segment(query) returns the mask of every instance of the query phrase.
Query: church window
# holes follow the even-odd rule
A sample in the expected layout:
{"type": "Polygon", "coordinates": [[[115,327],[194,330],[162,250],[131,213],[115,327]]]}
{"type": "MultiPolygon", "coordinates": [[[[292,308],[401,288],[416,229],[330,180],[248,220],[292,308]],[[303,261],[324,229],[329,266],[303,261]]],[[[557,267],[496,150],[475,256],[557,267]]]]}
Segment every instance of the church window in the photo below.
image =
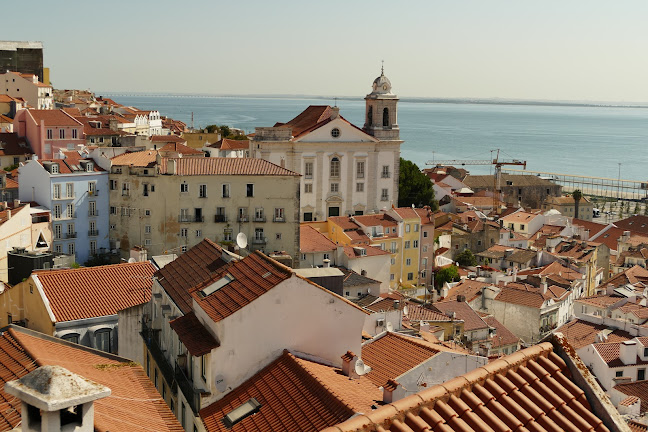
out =
{"type": "Polygon", "coordinates": [[[340,162],[339,158],[335,157],[331,159],[330,168],[330,177],[336,178],[340,176],[340,162]]]}
{"type": "Polygon", "coordinates": [[[334,138],[338,138],[340,135],[340,129],[338,128],[333,128],[331,131],[331,136],[334,138]]]}
{"type": "Polygon", "coordinates": [[[373,108],[374,107],[370,106],[367,113],[367,124],[371,126],[373,123],[373,108]]]}
{"type": "Polygon", "coordinates": [[[384,108],[383,111],[383,126],[389,126],[389,112],[388,108],[384,108]]]}

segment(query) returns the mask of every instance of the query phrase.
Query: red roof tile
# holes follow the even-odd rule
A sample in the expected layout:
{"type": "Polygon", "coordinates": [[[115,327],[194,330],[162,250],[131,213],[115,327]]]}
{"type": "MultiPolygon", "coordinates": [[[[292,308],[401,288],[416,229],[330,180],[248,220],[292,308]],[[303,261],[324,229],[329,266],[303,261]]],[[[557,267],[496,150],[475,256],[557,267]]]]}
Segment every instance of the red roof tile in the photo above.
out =
{"type": "Polygon", "coordinates": [[[568,341],[576,350],[599,341],[597,341],[597,334],[605,334],[608,342],[620,342],[632,339],[633,336],[622,330],[610,328],[604,325],[595,324],[590,322],[578,319],[574,319],[560,327],[554,332],[558,333],[562,333],[568,341]]]}
{"type": "MultiPolygon", "coordinates": [[[[364,255],[360,252],[356,250],[353,246],[344,246],[343,249],[346,256],[350,258],[359,258],[367,256],[372,256],[389,255],[392,253],[387,250],[383,250],[377,247],[366,245],[359,245],[355,247],[362,247],[365,251],[364,255]]],[[[349,234],[349,232],[346,233],[349,234]]]]}
{"type": "Polygon", "coordinates": [[[135,152],[129,152],[116,156],[111,159],[111,164],[114,166],[125,166],[144,167],[148,167],[154,165],[156,161],[157,155],[157,151],[153,150],[145,150],[147,151],[135,152]]]}
{"type": "Polygon", "coordinates": [[[191,312],[176,319],[169,322],[170,326],[174,330],[181,342],[188,350],[192,356],[201,356],[210,353],[212,349],[219,347],[220,345],[214,337],[202,324],[193,312],[191,312]]]}
{"type": "Polygon", "coordinates": [[[216,147],[216,144],[218,144],[217,147],[221,150],[245,150],[249,148],[250,140],[239,140],[227,139],[225,138],[213,145],[210,145],[210,147],[216,147]]]}
{"type": "Polygon", "coordinates": [[[473,280],[465,279],[450,289],[446,298],[447,301],[456,301],[457,296],[464,296],[466,301],[466,302],[470,302],[477,298],[477,297],[481,295],[482,288],[487,286],[491,286],[491,284],[486,283],[473,280]]]}
{"type": "Polygon", "coordinates": [[[309,225],[301,224],[300,227],[300,253],[326,252],[336,250],[337,246],[335,243],[330,240],[324,235],[309,225]]]}
{"type": "Polygon", "coordinates": [[[486,323],[491,327],[495,328],[496,330],[495,334],[492,338],[492,347],[496,348],[514,344],[520,342],[520,338],[516,336],[507,328],[493,316],[487,316],[483,318],[486,323]]]}
{"type": "Polygon", "coordinates": [[[160,174],[168,174],[168,161],[172,160],[176,161],[176,175],[186,176],[187,175],[234,175],[287,176],[300,176],[300,174],[293,172],[282,167],[262,159],[250,158],[234,158],[207,157],[203,158],[163,158],[160,167],[160,174]]]}
{"type": "Polygon", "coordinates": [[[627,230],[632,231],[636,233],[648,235],[648,216],[642,215],[634,215],[615,222],[614,224],[619,228],[623,230],[627,230]]]}
{"type": "Polygon", "coordinates": [[[354,216],[356,222],[362,225],[367,226],[375,226],[392,227],[396,227],[398,224],[393,218],[386,214],[377,214],[373,215],[368,215],[354,216]]]}
{"type": "Polygon", "coordinates": [[[245,431],[271,432],[278,431],[295,431],[314,432],[348,419],[357,412],[369,413],[373,404],[382,397],[382,393],[364,377],[352,381],[338,369],[301,359],[286,351],[282,355],[255,375],[218,401],[202,409],[200,415],[208,432],[245,431]],[[261,405],[259,412],[244,419],[231,429],[227,428],[222,420],[231,411],[250,399],[255,398],[261,405]]]}
{"type": "Polygon", "coordinates": [[[644,380],[632,382],[619,384],[613,388],[626,395],[631,396],[638,397],[641,401],[640,411],[643,413],[648,411],[648,381],[644,380]]]}
{"type": "Polygon", "coordinates": [[[159,149],[162,152],[173,152],[178,153],[184,155],[200,155],[204,156],[204,152],[187,146],[181,143],[173,142],[165,145],[159,149]]]}
{"type": "Polygon", "coordinates": [[[464,321],[464,331],[470,331],[487,328],[490,326],[464,301],[459,302],[455,299],[447,301],[434,303],[432,307],[436,308],[440,312],[448,316],[454,312],[456,318],[464,321]]]}
{"type": "Polygon", "coordinates": [[[615,275],[604,283],[603,285],[607,286],[611,285],[616,288],[629,283],[633,285],[639,282],[648,282],[648,270],[642,267],[636,265],[620,273],[615,275]]]}
{"type": "Polygon", "coordinates": [[[0,156],[11,156],[32,155],[33,153],[32,149],[27,141],[24,137],[19,137],[17,133],[0,133],[0,156]]]}
{"type": "MultiPolygon", "coordinates": [[[[606,343],[595,343],[593,346],[607,365],[612,368],[626,366],[626,364],[620,360],[620,347],[623,342],[608,342],[606,343]]],[[[648,364],[648,360],[642,360],[637,354],[635,357],[635,361],[632,363],[637,365],[642,364],[648,364]]]]}
{"type": "Polygon", "coordinates": [[[62,110],[41,110],[29,109],[28,113],[39,125],[42,120],[46,126],[76,126],[81,127],[82,125],[80,122],[69,115],[62,110]]]}
{"type": "Polygon", "coordinates": [[[33,272],[32,277],[42,285],[44,293],[57,322],[69,321],[117,314],[120,310],[148,302],[151,296],[152,278],[156,268],[149,262],[139,262],[84,268],[33,272]]]}
{"type": "MultiPolygon", "coordinates": [[[[186,143],[186,139],[182,137],[175,135],[154,135],[150,137],[151,142],[173,143],[179,143],[181,144],[186,143]]],[[[161,150],[165,150],[164,148],[161,150]]]]}

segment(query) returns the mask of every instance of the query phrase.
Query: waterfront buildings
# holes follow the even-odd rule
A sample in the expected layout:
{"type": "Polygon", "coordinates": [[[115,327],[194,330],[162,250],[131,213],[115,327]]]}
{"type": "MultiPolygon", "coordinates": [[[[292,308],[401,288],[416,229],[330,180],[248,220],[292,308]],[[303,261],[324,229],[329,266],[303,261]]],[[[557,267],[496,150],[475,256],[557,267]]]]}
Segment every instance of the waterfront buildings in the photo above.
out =
{"type": "Polygon", "coordinates": [[[398,179],[401,143],[397,118],[397,96],[393,94],[390,81],[382,73],[373,83],[372,92],[366,96],[365,123],[362,129],[352,124],[340,115],[339,108],[335,106],[310,106],[296,117],[285,123],[278,123],[271,127],[258,127],[250,144],[250,156],[264,159],[301,174],[301,198],[300,221],[322,221],[330,217],[374,213],[398,204],[398,179]]]}

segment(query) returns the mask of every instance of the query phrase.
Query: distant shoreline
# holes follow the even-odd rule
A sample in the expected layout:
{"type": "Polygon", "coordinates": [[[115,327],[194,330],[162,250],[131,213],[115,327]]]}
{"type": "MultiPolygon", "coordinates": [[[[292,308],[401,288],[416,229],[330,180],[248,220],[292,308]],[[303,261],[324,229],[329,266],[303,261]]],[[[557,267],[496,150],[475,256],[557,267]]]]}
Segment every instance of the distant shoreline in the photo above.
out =
{"type": "MultiPolygon", "coordinates": [[[[464,98],[435,98],[401,97],[400,102],[419,103],[452,104],[497,105],[532,106],[580,107],[621,108],[648,108],[648,103],[636,103],[632,104],[621,102],[567,101],[525,100],[464,98]]],[[[336,97],[316,95],[290,95],[286,94],[274,95],[261,94],[233,95],[178,93],[138,92],[129,92],[110,91],[106,92],[95,92],[96,95],[111,97],[162,97],[203,98],[246,99],[320,99],[332,102],[336,99],[356,101],[362,100],[364,96],[340,96],[336,97]]]]}

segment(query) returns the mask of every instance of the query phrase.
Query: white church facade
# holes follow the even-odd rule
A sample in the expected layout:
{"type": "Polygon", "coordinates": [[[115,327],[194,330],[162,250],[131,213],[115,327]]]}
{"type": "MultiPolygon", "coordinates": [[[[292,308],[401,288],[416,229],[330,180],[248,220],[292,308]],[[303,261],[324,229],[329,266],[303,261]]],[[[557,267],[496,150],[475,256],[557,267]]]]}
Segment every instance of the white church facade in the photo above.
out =
{"type": "Polygon", "coordinates": [[[331,216],[356,215],[376,213],[384,208],[388,209],[398,203],[398,179],[401,142],[397,120],[397,96],[391,92],[391,82],[382,74],[374,81],[372,92],[366,96],[365,124],[361,129],[340,116],[339,107],[323,106],[310,106],[295,118],[286,123],[278,123],[271,127],[256,127],[254,138],[250,142],[250,155],[270,161],[302,175],[300,192],[301,206],[300,221],[322,221],[331,216]]]}

